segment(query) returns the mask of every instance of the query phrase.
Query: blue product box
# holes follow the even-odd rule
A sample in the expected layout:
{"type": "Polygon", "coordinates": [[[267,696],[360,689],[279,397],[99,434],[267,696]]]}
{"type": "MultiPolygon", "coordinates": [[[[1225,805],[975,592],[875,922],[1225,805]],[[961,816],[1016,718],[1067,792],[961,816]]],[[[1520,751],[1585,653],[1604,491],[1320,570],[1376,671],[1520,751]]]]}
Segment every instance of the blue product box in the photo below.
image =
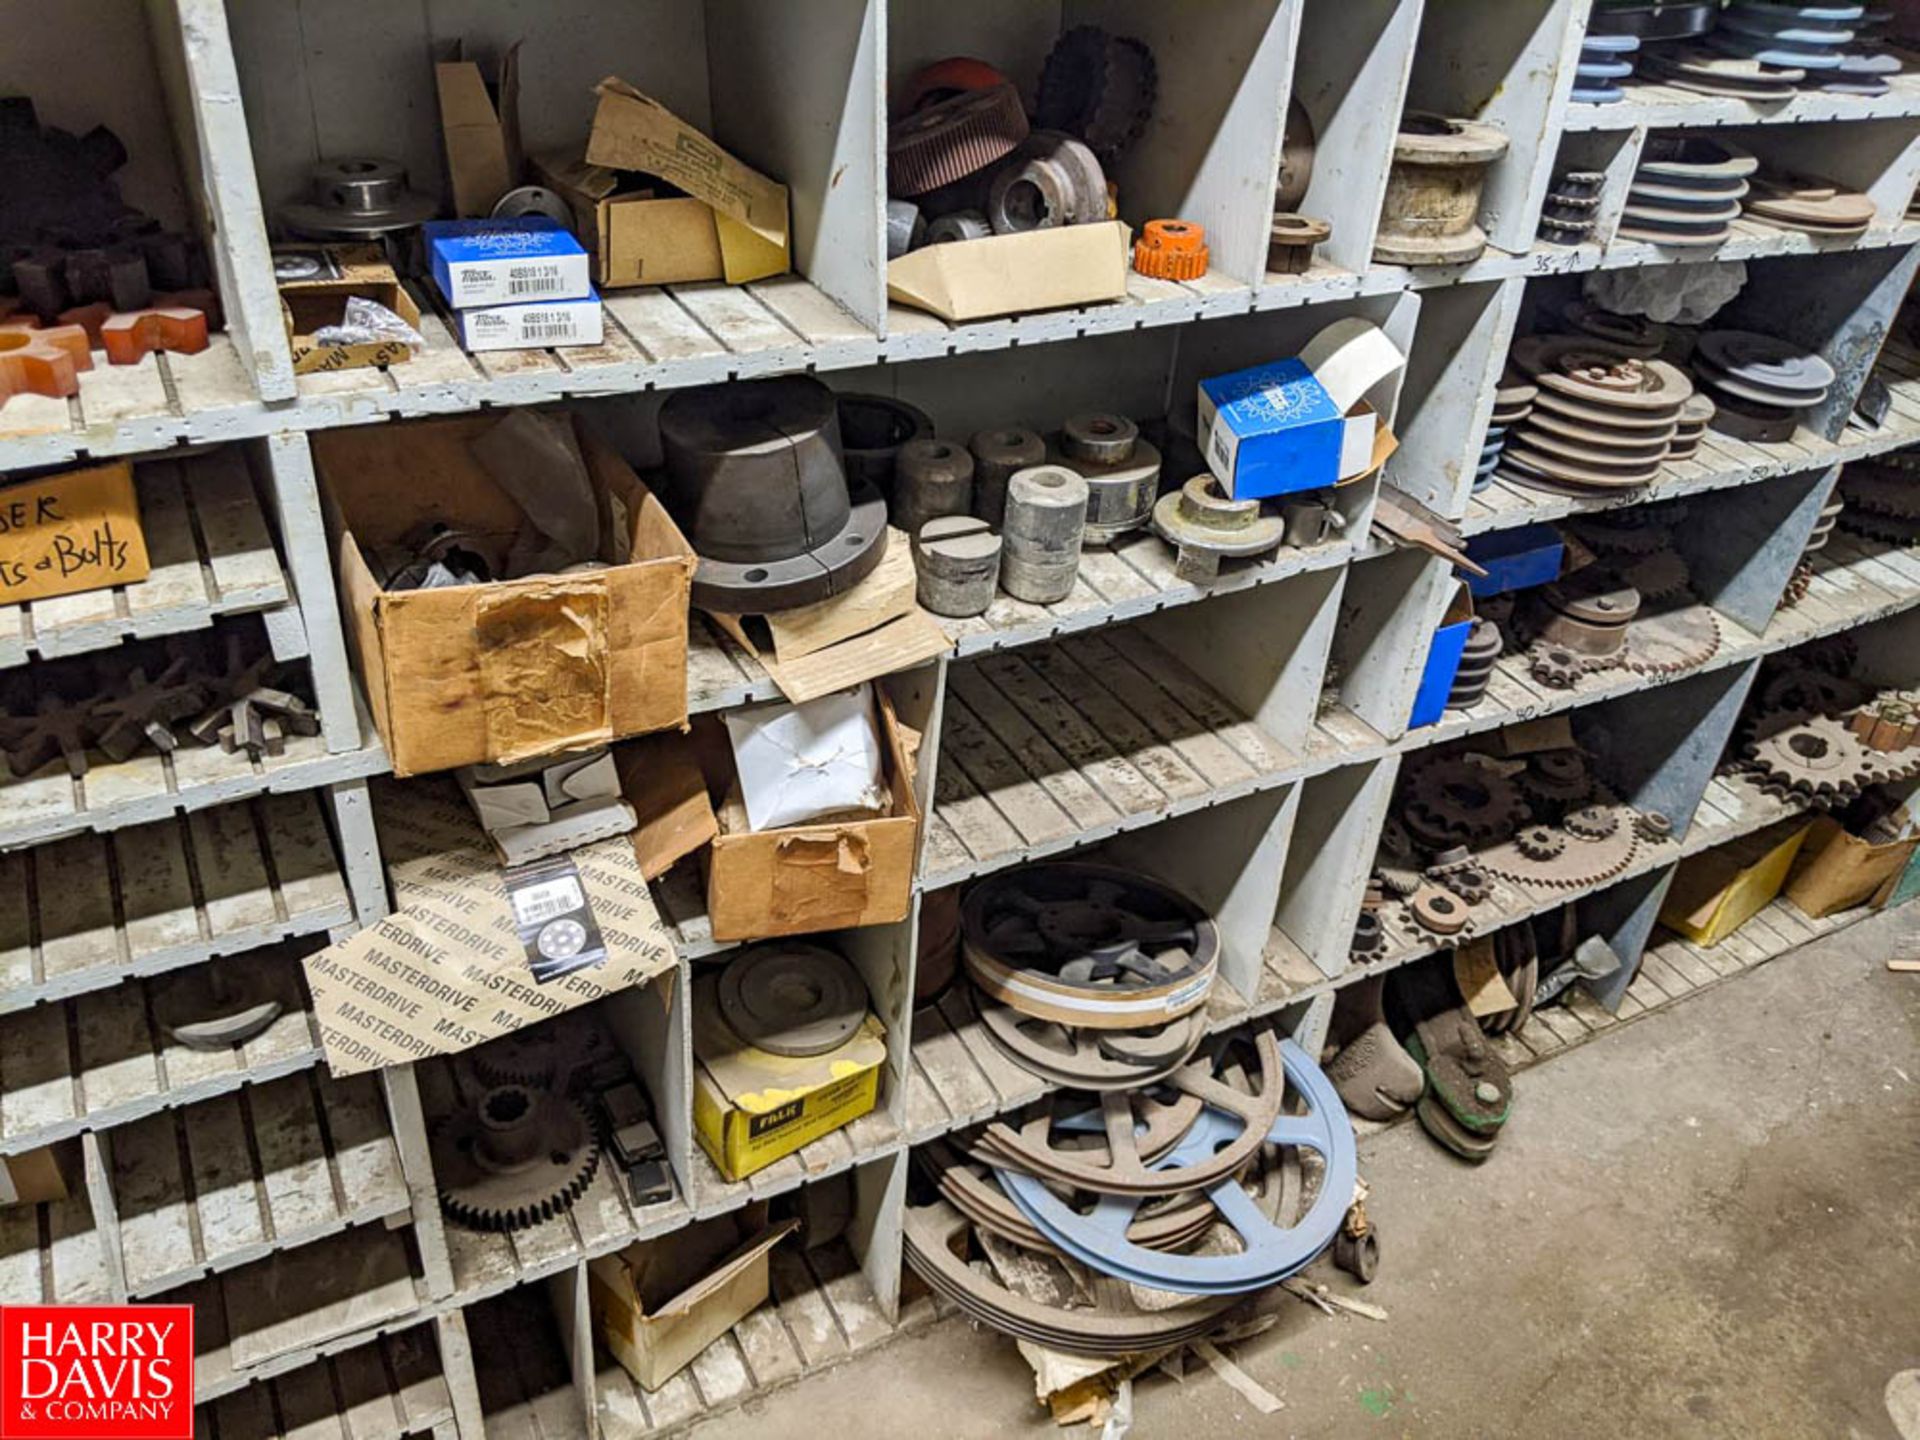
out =
{"type": "Polygon", "coordinates": [[[579,300],[592,294],[589,257],[579,241],[563,226],[546,216],[525,216],[508,219],[478,219],[428,222],[421,227],[432,275],[446,303],[456,309],[542,300],[579,300]]]}
{"type": "Polygon", "coordinates": [[[1466,547],[1467,554],[1490,573],[1485,576],[1465,576],[1470,592],[1478,598],[1547,584],[1559,577],[1564,554],[1564,543],[1552,525],[1538,523],[1471,536],[1466,547]]]}
{"type": "Polygon", "coordinates": [[[1416,729],[1437,723],[1444,714],[1474,622],[1471,604],[1464,590],[1459,590],[1433,637],[1410,714],[1408,728],[1416,729]]]}
{"type": "Polygon", "coordinates": [[[456,334],[463,348],[471,352],[589,346],[602,344],[604,315],[597,293],[591,290],[581,299],[539,300],[515,304],[469,308],[454,312],[456,334]]]}

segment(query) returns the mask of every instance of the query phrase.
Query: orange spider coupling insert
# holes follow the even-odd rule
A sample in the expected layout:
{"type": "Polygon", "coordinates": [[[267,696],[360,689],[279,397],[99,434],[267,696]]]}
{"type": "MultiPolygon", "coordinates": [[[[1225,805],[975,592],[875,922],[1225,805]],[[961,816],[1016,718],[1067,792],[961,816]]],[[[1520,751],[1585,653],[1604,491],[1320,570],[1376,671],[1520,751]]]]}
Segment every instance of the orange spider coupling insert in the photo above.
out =
{"type": "Polygon", "coordinates": [[[1204,228],[1197,223],[1174,219],[1148,221],[1134,248],[1133,268],[1140,274],[1155,278],[1184,281],[1198,278],[1207,272],[1209,257],[1204,228]]]}
{"type": "Polygon", "coordinates": [[[73,396],[78,390],[78,373],[93,368],[86,331],[78,326],[59,326],[41,330],[31,322],[0,325],[0,406],[15,394],[37,394],[54,398],[73,396]]]}
{"type": "Polygon", "coordinates": [[[137,364],[147,353],[160,351],[193,355],[208,348],[208,329],[206,316],[200,310],[183,307],[165,307],[115,314],[100,326],[101,341],[111,363],[115,365],[137,364]]]}

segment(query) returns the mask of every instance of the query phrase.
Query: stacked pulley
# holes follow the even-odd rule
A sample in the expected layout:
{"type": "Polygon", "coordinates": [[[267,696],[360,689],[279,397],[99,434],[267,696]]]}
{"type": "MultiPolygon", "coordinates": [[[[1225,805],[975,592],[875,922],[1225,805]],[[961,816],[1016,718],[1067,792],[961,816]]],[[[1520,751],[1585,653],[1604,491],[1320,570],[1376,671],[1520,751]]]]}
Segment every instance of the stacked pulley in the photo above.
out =
{"type": "Polygon", "coordinates": [[[1716,330],[1699,335],[1692,360],[1697,378],[1715,400],[1716,412],[1710,423],[1715,430],[1748,442],[1781,442],[1791,439],[1805,409],[1823,402],[1836,378],[1834,370],[1824,359],[1793,343],[1748,331],[1716,330]]]}
{"type": "Polygon", "coordinates": [[[1555,176],[1543,203],[1539,231],[1539,238],[1557,244],[1579,244],[1591,238],[1605,177],[1604,172],[1596,170],[1568,169],[1555,176]]]}
{"type": "Polygon", "coordinates": [[[1590,31],[1583,37],[1570,99],[1576,102],[1601,104],[1618,102],[1626,97],[1619,83],[1634,71],[1634,53],[1641,47],[1638,36],[1622,34],[1597,34],[1590,31]]]}
{"type": "MultiPolygon", "coordinates": [[[[1824,89],[1831,83],[1848,88],[1876,79],[1885,63],[1852,51],[1857,22],[1866,14],[1864,5],[1809,5],[1778,3],[1774,0],[1733,0],[1706,41],[1713,49],[1775,70],[1803,72],[1824,89]]],[[[1885,93],[1884,81],[1863,93],[1885,93]]]]}
{"type": "Polygon", "coordinates": [[[1677,433],[1682,406],[1694,391],[1685,374],[1665,361],[1636,354],[1616,342],[1580,336],[1528,336],[1514,343],[1512,365],[1539,387],[1528,414],[1508,435],[1498,461],[1498,474],[1515,483],[1545,490],[1584,493],[1630,490],[1652,481],[1677,433]]]}
{"type": "Polygon", "coordinates": [[[1626,651],[1629,628],[1641,609],[1640,590],[1620,580],[1610,568],[1595,565],[1541,588],[1535,597],[1533,639],[1528,651],[1531,674],[1551,688],[1571,688],[1585,672],[1616,666],[1626,651]]]}
{"type": "Polygon", "coordinates": [[[1808,176],[1762,173],[1754,178],[1744,205],[1746,216],[1776,227],[1829,238],[1853,238],[1863,235],[1878,215],[1874,202],[1864,193],[1846,190],[1829,181],[1808,176]]]}
{"type": "Polygon", "coordinates": [[[1538,392],[1538,386],[1509,370],[1496,388],[1493,409],[1476,469],[1472,488],[1477,491],[1490,485],[1510,432],[1531,414],[1538,392]]]}
{"type": "Polygon", "coordinates": [[[1850,532],[1904,546],[1920,545],[1920,474],[1889,464],[1854,462],[1843,470],[1838,490],[1845,507],[1838,519],[1839,525],[1850,532]]]}
{"type": "Polygon", "coordinates": [[[1655,136],[1648,141],[1631,183],[1618,234],[1625,239],[1646,241],[1671,247],[1712,248],[1729,239],[1731,222],[1739,216],[1758,162],[1750,152],[1727,141],[1688,136],[1655,136]]]}

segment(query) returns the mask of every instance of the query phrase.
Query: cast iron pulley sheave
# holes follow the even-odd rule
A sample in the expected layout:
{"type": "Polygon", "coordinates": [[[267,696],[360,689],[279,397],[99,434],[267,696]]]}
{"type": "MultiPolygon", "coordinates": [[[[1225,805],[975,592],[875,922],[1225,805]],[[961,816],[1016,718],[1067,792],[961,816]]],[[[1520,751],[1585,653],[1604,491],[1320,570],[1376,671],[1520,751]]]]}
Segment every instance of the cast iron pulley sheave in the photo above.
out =
{"type": "Polygon", "coordinates": [[[662,405],[659,418],[671,506],[701,559],[691,594],[696,607],[726,613],[764,613],[806,604],[846,591],[878,566],[886,547],[886,503],[870,484],[848,481],[834,392],[812,377],[792,376],[679,390],[662,405]]]}
{"type": "Polygon", "coordinates": [[[440,1118],[431,1133],[431,1157],[444,1211],[451,1220],[477,1230],[504,1231],[528,1227],[569,1210],[592,1181],[600,1158],[600,1145],[588,1115],[578,1103],[533,1085],[505,1085],[482,1091],[474,1104],[440,1118]]]}
{"type": "Polygon", "coordinates": [[[1203,1004],[1214,980],[1219,948],[1217,927],[1201,907],[1171,888],[1124,869],[1077,862],[1026,866],[984,880],[968,894],[962,909],[963,959],[970,977],[987,995],[1026,1014],[1085,1028],[1123,1029],[1160,1024],[1186,1014],[1203,1004]]]}

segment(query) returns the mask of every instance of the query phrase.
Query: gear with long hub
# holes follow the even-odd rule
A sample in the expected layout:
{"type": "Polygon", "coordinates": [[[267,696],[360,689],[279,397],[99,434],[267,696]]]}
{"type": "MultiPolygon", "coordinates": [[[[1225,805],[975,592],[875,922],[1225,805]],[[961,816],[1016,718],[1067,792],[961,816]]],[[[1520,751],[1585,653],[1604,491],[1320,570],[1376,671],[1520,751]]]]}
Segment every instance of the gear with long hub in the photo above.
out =
{"type": "Polygon", "coordinates": [[[1528,807],[1515,783],[1497,771],[1463,756],[1429,758],[1411,768],[1407,777],[1403,819],[1414,838],[1431,849],[1442,850],[1458,845],[1474,846],[1505,837],[1528,819],[1528,807]]]}
{"type": "Polygon", "coordinates": [[[568,1211],[591,1184],[600,1159],[600,1144],[586,1110],[579,1104],[541,1088],[507,1084],[483,1091],[472,1105],[442,1117],[432,1129],[430,1150],[442,1207],[449,1220],[483,1232],[523,1229],[568,1211]]]}

